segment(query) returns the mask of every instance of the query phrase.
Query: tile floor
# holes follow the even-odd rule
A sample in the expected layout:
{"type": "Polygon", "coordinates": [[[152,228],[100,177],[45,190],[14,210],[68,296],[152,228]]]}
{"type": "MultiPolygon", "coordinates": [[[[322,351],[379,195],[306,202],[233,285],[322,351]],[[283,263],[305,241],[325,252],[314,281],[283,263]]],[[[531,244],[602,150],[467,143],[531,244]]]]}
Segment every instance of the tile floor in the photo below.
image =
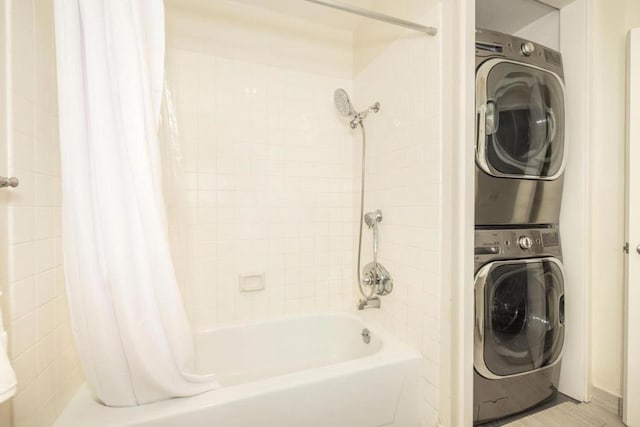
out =
{"type": "Polygon", "coordinates": [[[533,427],[556,426],[568,427],[575,426],[595,427],[612,426],[624,426],[621,419],[615,414],[604,407],[596,403],[583,403],[565,402],[560,404],[536,413],[506,424],[504,426],[515,427],[533,427]]]}
{"type": "Polygon", "coordinates": [[[625,427],[621,419],[617,414],[615,408],[606,405],[606,403],[599,401],[595,401],[588,403],[580,403],[559,393],[553,401],[544,404],[528,413],[518,415],[496,422],[485,424],[481,427],[593,427],[616,426],[625,427]]]}

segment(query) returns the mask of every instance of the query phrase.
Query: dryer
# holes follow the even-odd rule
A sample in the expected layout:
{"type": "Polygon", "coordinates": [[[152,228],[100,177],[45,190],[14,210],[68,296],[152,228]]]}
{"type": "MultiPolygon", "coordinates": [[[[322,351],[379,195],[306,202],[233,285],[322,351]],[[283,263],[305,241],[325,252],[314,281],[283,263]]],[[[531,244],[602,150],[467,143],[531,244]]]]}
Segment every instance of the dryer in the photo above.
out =
{"type": "Polygon", "coordinates": [[[564,341],[564,277],[558,227],[551,228],[486,230],[477,229],[475,233],[475,267],[474,390],[474,425],[506,417],[528,409],[556,396],[564,341]]]}
{"type": "Polygon", "coordinates": [[[566,159],[565,128],[565,107],[562,58],[558,52],[527,40],[504,34],[486,30],[476,30],[476,194],[475,225],[557,224],[559,220],[563,175],[566,159]]]}

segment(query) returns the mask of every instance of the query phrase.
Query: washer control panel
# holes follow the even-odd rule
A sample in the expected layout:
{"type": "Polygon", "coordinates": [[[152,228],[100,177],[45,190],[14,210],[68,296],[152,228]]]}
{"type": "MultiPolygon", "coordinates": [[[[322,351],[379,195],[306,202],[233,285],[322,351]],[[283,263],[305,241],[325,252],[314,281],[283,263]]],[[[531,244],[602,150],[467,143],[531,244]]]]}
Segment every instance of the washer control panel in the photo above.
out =
{"type": "Polygon", "coordinates": [[[523,229],[479,229],[475,231],[475,257],[477,261],[483,259],[518,258],[549,255],[550,256],[561,257],[560,236],[558,227],[551,227],[549,228],[523,229]]]}

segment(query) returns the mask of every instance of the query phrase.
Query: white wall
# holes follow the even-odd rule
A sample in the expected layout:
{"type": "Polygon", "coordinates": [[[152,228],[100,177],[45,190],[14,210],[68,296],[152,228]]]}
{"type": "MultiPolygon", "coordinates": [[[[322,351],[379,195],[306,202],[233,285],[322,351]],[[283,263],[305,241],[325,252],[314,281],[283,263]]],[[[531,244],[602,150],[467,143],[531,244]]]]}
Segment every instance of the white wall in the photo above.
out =
{"type": "Polygon", "coordinates": [[[10,356],[18,378],[18,394],[12,401],[12,418],[14,427],[26,425],[50,425],[68,401],[82,378],[70,331],[65,296],[61,254],[60,187],[60,168],[57,129],[57,109],[55,73],[52,1],[19,0],[6,2],[8,23],[6,27],[9,43],[7,55],[7,114],[8,168],[1,172],[20,178],[20,187],[4,192],[8,205],[8,239],[1,242],[8,242],[8,296],[7,312],[10,343],[10,356]]]}
{"type": "Polygon", "coordinates": [[[555,10],[529,24],[513,33],[515,35],[522,38],[536,42],[560,52],[560,11],[555,10]]]}
{"type": "Polygon", "coordinates": [[[592,384],[617,396],[621,395],[623,332],[623,258],[622,254],[624,218],[624,170],[626,98],[625,75],[626,71],[626,34],[629,29],[640,24],[640,7],[635,0],[613,2],[602,0],[593,0],[592,27],[593,40],[591,68],[592,72],[592,111],[591,115],[593,135],[590,170],[592,186],[591,205],[592,218],[591,235],[592,248],[590,270],[592,281],[592,384]]]}

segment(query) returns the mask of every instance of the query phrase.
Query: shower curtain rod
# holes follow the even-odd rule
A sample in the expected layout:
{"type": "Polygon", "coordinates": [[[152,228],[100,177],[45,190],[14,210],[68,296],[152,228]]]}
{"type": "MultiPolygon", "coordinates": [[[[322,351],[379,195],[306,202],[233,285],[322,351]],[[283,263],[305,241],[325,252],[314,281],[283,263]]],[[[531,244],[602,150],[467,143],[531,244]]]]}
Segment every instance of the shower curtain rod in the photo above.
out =
{"type": "Polygon", "coordinates": [[[303,0],[308,2],[328,7],[346,12],[368,18],[385,22],[391,24],[400,26],[417,31],[425,33],[431,36],[435,36],[437,33],[437,29],[433,27],[421,25],[416,23],[376,12],[334,0],[303,0]]]}

